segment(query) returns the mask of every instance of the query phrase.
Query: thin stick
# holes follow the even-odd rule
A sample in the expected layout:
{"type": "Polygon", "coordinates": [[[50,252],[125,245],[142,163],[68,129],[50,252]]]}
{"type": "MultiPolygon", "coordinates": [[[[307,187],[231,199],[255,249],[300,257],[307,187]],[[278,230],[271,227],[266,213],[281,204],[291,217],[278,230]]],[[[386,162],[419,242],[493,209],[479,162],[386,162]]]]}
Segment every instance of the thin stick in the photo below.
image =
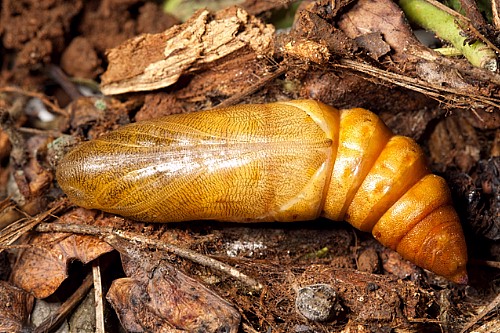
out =
{"type": "Polygon", "coordinates": [[[61,132],[56,130],[44,130],[33,128],[23,127],[21,127],[17,130],[20,132],[30,134],[41,135],[52,136],[57,137],[61,135],[61,132]]]}
{"type": "MultiPolygon", "coordinates": [[[[487,26],[487,24],[485,20],[478,9],[475,1],[471,0],[458,0],[459,4],[459,6],[470,20],[470,23],[473,24],[476,29],[482,30],[486,30],[487,26]]],[[[458,9],[457,12],[459,12],[458,9]]]]}
{"type": "Polygon", "coordinates": [[[60,307],[57,312],[49,316],[38,326],[34,329],[34,333],[44,333],[49,332],[53,330],[58,327],[67,316],[81,301],[88,293],[92,286],[93,282],[92,275],[89,274],[85,279],[81,285],[60,307]]]}
{"type": "Polygon", "coordinates": [[[16,221],[0,230],[0,252],[9,247],[22,236],[34,228],[38,224],[62,210],[67,207],[68,202],[64,200],[59,202],[52,208],[37,215],[33,217],[27,216],[16,221]]]}
{"type": "Polygon", "coordinates": [[[471,259],[469,262],[474,265],[479,266],[484,266],[491,267],[495,268],[500,269],[500,262],[498,261],[494,261],[475,259],[471,259]]]}
{"type": "Polygon", "coordinates": [[[137,233],[121,230],[117,230],[111,227],[100,227],[88,225],[53,223],[41,223],[34,229],[39,232],[63,232],[92,235],[98,237],[104,241],[111,245],[115,244],[118,237],[129,241],[142,243],[155,248],[165,250],[178,256],[192,261],[201,265],[209,267],[231,276],[239,280],[248,286],[257,291],[261,290],[263,286],[259,282],[239,271],[233,267],[210,257],[200,254],[188,249],[184,249],[158,240],[154,240],[137,233]]]}
{"type": "Polygon", "coordinates": [[[10,86],[0,87],[0,92],[4,92],[17,93],[27,96],[40,99],[43,103],[51,108],[53,112],[61,115],[67,118],[69,116],[67,112],[54,103],[49,100],[45,95],[41,93],[28,91],[17,87],[10,86]]]}
{"type": "Polygon", "coordinates": [[[101,274],[101,267],[98,259],[93,262],[92,268],[93,279],[95,302],[95,309],[96,329],[96,333],[105,333],[104,309],[103,294],[101,274]]]}
{"type": "Polygon", "coordinates": [[[50,65],[48,69],[49,74],[63,89],[70,97],[73,100],[75,100],[84,95],[80,92],[76,86],[67,76],[62,70],[61,68],[55,65],[50,65]]]}
{"type": "Polygon", "coordinates": [[[496,30],[500,29],[500,0],[492,0],[491,3],[492,12],[493,20],[492,18],[493,24],[496,30]]]}
{"type": "Polygon", "coordinates": [[[497,295],[495,299],[486,306],[476,315],[468,322],[460,332],[460,333],[464,333],[466,332],[474,325],[486,315],[491,311],[495,309],[500,303],[500,294],[498,295],[497,295]]]}
{"type": "Polygon", "coordinates": [[[463,103],[463,106],[471,107],[471,102],[477,103],[475,106],[473,103],[472,107],[484,107],[484,104],[497,108],[500,108],[500,99],[492,97],[482,96],[477,96],[448,87],[435,85],[422,80],[386,71],[367,64],[357,62],[352,60],[343,59],[338,63],[331,64],[333,67],[346,68],[370,75],[371,76],[397,85],[409,89],[420,92],[441,102],[446,102],[445,99],[447,98],[455,102],[459,102],[463,103]],[[451,95],[456,95],[457,97],[452,98],[445,95],[445,93],[451,95]]]}

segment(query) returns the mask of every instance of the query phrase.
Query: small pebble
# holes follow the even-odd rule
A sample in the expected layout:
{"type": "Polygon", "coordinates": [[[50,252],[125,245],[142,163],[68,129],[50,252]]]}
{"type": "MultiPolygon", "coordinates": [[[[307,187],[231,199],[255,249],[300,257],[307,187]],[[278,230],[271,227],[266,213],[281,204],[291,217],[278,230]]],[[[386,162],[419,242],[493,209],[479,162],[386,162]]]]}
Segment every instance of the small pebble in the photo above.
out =
{"type": "Polygon", "coordinates": [[[337,295],[331,285],[325,284],[315,284],[300,288],[297,293],[296,302],[296,308],[298,312],[309,320],[321,322],[332,320],[340,312],[344,310],[338,301],[337,295]]]}

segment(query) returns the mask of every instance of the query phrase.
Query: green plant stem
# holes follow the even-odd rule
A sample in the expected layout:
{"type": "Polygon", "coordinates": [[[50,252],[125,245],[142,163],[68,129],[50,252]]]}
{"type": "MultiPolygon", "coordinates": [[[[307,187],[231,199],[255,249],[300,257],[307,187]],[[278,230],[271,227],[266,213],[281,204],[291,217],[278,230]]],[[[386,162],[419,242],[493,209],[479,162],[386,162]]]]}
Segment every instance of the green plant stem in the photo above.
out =
{"type": "Polygon", "coordinates": [[[464,55],[473,66],[487,69],[493,71],[497,70],[497,61],[495,52],[479,39],[470,44],[467,40],[467,34],[460,26],[455,17],[438,8],[424,0],[400,0],[399,4],[402,9],[409,20],[417,24],[427,30],[433,31],[438,37],[449,42],[464,55]]]}
{"type": "Polygon", "coordinates": [[[450,57],[453,56],[461,56],[462,54],[460,51],[453,47],[445,47],[441,48],[437,48],[433,50],[435,51],[441,54],[441,55],[450,57]]]}

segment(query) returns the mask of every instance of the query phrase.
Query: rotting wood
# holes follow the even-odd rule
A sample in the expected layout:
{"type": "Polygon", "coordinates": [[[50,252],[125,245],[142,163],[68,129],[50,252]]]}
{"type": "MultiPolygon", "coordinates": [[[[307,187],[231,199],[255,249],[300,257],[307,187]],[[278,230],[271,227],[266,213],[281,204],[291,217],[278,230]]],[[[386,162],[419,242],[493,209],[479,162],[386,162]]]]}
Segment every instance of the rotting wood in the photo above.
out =
{"type": "Polygon", "coordinates": [[[257,54],[265,54],[272,46],[274,28],[247,14],[243,9],[233,7],[212,17],[208,10],[199,10],[192,18],[182,25],[175,26],[161,34],[139,36],[108,52],[109,67],[102,77],[101,89],[104,94],[111,95],[137,91],[147,91],[167,87],[175,83],[181,75],[195,71],[217,60],[246,47],[250,47],[257,54]]]}

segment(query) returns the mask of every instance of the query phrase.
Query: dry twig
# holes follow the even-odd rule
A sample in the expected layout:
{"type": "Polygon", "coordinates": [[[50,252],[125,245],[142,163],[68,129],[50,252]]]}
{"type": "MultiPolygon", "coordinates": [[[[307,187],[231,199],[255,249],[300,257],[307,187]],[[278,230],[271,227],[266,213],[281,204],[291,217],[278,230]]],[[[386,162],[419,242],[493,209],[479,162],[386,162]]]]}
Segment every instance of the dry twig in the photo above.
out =
{"type": "Polygon", "coordinates": [[[93,282],[94,288],[95,303],[96,319],[96,333],[105,333],[104,303],[103,298],[103,292],[101,274],[101,267],[98,259],[93,262],[92,269],[94,284],[93,282]]]}
{"type": "Polygon", "coordinates": [[[240,93],[232,96],[228,98],[219,104],[217,108],[227,107],[238,103],[244,100],[247,96],[251,95],[266,85],[267,83],[272,81],[278,77],[283,74],[288,70],[288,66],[282,64],[276,71],[262,78],[257,82],[246,89],[240,93]]]}
{"type": "Polygon", "coordinates": [[[332,64],[333,67],[354,70],[368,75],[375,78],[409,89],[422,93],[443,103],[447,104],[453,102],[454,107],[460,106],[468,108],[480,108],[487,107],[500,108],[500,99],[494,97],[490,97],[479,95],[472,95],[454,88],[434,84],[415,78],[383,70],[368,64],[362,63],[347,59],[342,59],[338,63],[332,64]]]}
{"type": "Polygon", "coordinates": [[[10,86],[6,86],[4,87],[0,87],[0,92],[16,93],[27,96],[40,99],[47,106],[52,109],[52,111],[65,117],[69,117],[68,113],[57,105],[48,99],[46,95],[41,93],[28,91],[27,90],[16,87],[10,86]]]}
{"type": "Polygon", "coordinates": [[[498,295],[497,295],[495,299],[492,301],[486,306],[476,315],[468,322],[460,332],[460,333],[464,333],[468,331],[468,330],[485,316],[491,311],[495,309],[500,303],[500,294],[498,295]]]}
{"type": "Polygon", "coordinates": [[[93,279],[90,273],[85,279],[81,285],[60,307],[57,312],[51,315],[42,322],[34,331],[34,333],[41,333],[50,332],[59,326],[61,323],[81,301],[87,295],[93,284],[93,279]]]}
{"type": "Polygon", "coordinates": [[[152,247],[170,252],[178,256],[192,261],[201,265],[206,266],[234,277],[254,290],[258,291],[262,289],[262,284],[234,268],[224,263],[210,257],[200,254],[188,249],[184,249],[162,241],[152,239],[137,233],[121,230],[117,230],[111,227],[102,227],[87,225],[52,223],[42,223],[37,226],[35,230],[39,232],[63,232],[88,235],[92,235],[98,237],[105,242],[113,246],[117,238],[120,238],[128,241],[141,243],[152,247]]]}
{"type": "Polygon", "coordinates": [[[34,228],[38,224],[52,216],[66,207],[67,201],[63,200],[50,209],[43,212],[33,217],[28,216],[24,218],[20,219],[9,225],[0,231],[0,252],[8,248],[22,236],[34,228]]]}

